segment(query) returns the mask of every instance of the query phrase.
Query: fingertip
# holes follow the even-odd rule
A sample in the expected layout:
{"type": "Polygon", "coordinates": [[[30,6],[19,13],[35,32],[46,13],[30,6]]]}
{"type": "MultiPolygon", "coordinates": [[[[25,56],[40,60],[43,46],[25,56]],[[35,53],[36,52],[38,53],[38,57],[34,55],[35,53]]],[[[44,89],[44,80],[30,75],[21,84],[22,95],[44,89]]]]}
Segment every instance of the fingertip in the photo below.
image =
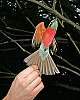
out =
{"type": "Polygon", "coordinates": [[[43,82],[41,81],[39,85],[31,92],[32,96],[36,97],[38,93],[42,90],[43,90],[44,86],[43,82]]]}
{"type": "Polygon", "coordinates": [[[34,70],[38,70],[40,68],[36,65],[32,65],[32,67],[34,70]]]}
{"type": "Polygon", "coordinates": [[[44,85],[42,81],[41,82],[42,86],[42,90],[44,87],[44,85]]]}

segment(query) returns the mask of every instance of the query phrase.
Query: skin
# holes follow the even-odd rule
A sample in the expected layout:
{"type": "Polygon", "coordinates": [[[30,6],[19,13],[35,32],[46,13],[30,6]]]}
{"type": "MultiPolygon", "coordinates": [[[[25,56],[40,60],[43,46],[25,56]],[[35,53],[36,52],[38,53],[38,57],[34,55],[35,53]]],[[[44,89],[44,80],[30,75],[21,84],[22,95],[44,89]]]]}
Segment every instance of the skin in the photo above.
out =
{"type": "Polygon", "coordinates": [[[33,65],[29,67],[24,70],[17,75],[12,83],[12,84],[7,95],[3,100],[33,100],[37,95],[44,87],[43,83],[40,76],[38,68],[36,65],[33,65]]]}

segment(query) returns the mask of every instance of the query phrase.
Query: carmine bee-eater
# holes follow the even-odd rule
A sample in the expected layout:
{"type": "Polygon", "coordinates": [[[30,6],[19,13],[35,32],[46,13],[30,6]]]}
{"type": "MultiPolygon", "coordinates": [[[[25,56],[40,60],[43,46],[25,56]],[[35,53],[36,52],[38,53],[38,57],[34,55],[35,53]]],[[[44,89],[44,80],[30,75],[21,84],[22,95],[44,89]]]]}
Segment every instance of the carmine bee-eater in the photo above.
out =
{"type": "MultiPolygon", "coordinates": [[[[56,65],[53,60],[49,52],[49,48],[52,43],[53,45],[55,41],[55,37],[58,25],[57,19],[53,19],[55,20],[52,20],[47,28],[45,28],[44,23],[45,22],[40,22],[36,27],[35,32],[32,39],[32,44],[34,47],[38,45],[40,45],[39,49],[23,60],[27,63],[28,66],[33,65],[37,65],[39,67],[40,73],[40,74],[51,75],[55,75],[55,73],[60,73],[57,67],[56,66],[56,65]]],[[[53,46],[55,46],[54,44],[53,46]]]]}

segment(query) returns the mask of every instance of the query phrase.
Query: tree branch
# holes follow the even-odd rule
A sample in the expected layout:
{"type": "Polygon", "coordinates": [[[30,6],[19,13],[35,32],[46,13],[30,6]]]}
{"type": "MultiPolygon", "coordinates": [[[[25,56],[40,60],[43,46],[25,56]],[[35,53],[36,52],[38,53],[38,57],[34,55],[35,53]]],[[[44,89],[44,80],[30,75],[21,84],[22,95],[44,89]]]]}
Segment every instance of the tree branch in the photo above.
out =
{"type": "Polygon", "coordinates": [[[32,32],[23,30],[10,27],[5,27],[6,29],[16,31],[27,33],[34,33],[32,32]]]}
{"type": "MultiPolygon", "coordinates": [[[[67,35],[74,46],[79,54],[80,54],[80,51],[74,40],[73,40],[71,36],[67,31],[66,33],[67,35]]],[[[61,23],[61,22],[58,18],[59,22],[64,29],[64,27],[63,23],[61,23]]]]}
{"type": "Polygon", "coordinates": [[[67,70],[79,76],[80,78],[80,73],[77,72],[69,68],[56,64],[58,65],[56,66],[67,70]]]}
{"type": "Polygon", "coordinates": [[[80,56],[80,51],[76,44],[75,43],[75,42],[72,38],[69,33],[66,33],[69,38],[74,46],[78,52],[80,56]]]}
{"type": "Polygon", "coordinates": [[[67,64],[73,68],[78,70],[79,72],[80,70],[80,69],[72,64],[68,61],[62,57],[56,54],[52,54],[54,55],[58,58],[60,59],[67,64]]]}
{"type": "Polygon", "coordinates": [[[53,4],[52,9],[56,10],[55,9],[56,6],[57,0],[53,0],[53,4]]]}
{"type": "MultiPolygon", "coordinates": [[[[30,23],[33,27],[35,30],[35,26],[31,20],[26,16],[25,17],[30,23]]],[[[19,4],[18,0],[16,0],[16,2],[20,10],[22,9],[21,5],[19,4]]]]}
{"type": "Polygon", "coordinates": [[[27,0],[30,1],[44,8],[50,12],[51,13],[55,15],[59,18],[63,20],[67,23],[71,25],[80,31],[80,26],[76,24],[72,21],[69,19],[68,19],[60,14],[57,10],[54,10],[48,6],[44,5],[45,4],[38,2],[40,1],[34,0],[27,0]]]}
{"type": "Polygon", "coordinates": [[[0,74],[3,74],[15,76],[17,75],[15,74],[11,72],[12,73],[6,72],[4,72],[0,71],[0,74]]]}
{"type": "Polygon", "coordinates": [[[68,85],[66,85],[62,83],[56,83],[56,86],[58,86],[71,90],[75,91],[80,92],[80,88],[68,85]]]}
{"type": "Polygon", "coordinates": [[[22,51],[27,53],[30,54],[32,54],[26,50],[17,42],[7,35],[3,32],[2,31],[1,29],[0,32],[6,37],[17,45],[22,51]]]}
{"type": "MultiPolygon", "coordinates": [[[[30,39],[17,39],[19,40],[15,39],[14,40],[14,41],[19,42],[27,42],[32,40],[30,39]]],[[[0,43],[0,45],[8,44],[12,42],[13,41],[7,41],[0,43]]],[[[27,44],[26,45],[27,47],[27,44]]]]}

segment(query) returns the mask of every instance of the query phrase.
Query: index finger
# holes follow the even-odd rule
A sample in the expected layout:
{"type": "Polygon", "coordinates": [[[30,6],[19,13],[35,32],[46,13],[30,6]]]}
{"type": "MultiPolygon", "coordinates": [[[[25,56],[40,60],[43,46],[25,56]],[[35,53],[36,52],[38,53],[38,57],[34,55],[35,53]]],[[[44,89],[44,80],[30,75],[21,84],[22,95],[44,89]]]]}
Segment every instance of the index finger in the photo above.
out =
{"type": "Polygon", "coordinates": [[[37,65],[33,65],[31,66],[30,66],[19,73],[19,75],[25,77],[29,75],[31,73],[36,70],[38,70],[38,66],[37,65]]]}

